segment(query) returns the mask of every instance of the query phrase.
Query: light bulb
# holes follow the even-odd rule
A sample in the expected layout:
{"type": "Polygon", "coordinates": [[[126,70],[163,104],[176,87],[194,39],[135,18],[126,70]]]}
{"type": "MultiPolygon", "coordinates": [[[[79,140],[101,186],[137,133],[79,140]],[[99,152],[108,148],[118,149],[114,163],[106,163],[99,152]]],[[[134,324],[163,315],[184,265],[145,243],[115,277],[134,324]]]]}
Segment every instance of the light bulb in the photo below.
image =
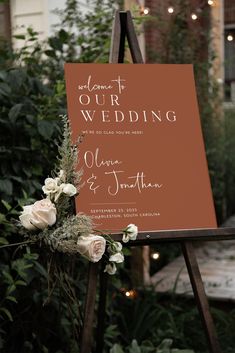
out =
{"type": "Polygon", "coordinates": [[[231,42],[232,40],[233,42],[234,38],[232,34],[230,34],[227,36],[227,40],[231,42]]]}
{"type": "Polygon", "coordinates": [[[214,0],[208,0],[208,5],[213,6],[214,4],[214,0]]]}
{"type": "Polygon", "coordinates": [[[194,13],[192,13],[191,16],[192,20],[195,20],[193,21],[197,20],[198,16],[194,13]]]}
{"type": "Polygon", "coordinates": [[[144,8],[143,13],[145,14],[143,15],[148,15],[150,11],[149,8],[144,8]]]}
{"type": "Polygon", "coordinates": [[[161,255],[157,252],[156,252],[152,254],[152,259],[154,260],[158,260],[160,256],[161,255]]]}
{"type": "Polygon", "coordinates": [[[150,9],[146,7],[142,6],[140,8],[140,14],[143,15],[148,15],[150,11],[150,9]]]}
{"type": "Polygon", "coordinates": [[[172,7],[168,7],[168,13],[172,14],[174,12],[174,8],[171,6],[172,7]]]}
{"type": "Polygon", "coordinates": [[[127,297],[130,297],[131,294],[130,291],[126,291],[125,294],[127,297]]]}

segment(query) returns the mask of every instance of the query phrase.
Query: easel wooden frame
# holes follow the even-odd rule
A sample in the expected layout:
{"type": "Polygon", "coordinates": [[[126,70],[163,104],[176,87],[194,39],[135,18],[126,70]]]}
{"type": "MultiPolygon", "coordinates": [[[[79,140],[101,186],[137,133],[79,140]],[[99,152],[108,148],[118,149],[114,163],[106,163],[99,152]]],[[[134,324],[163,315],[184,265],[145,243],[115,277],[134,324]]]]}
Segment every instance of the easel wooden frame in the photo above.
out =
{"type": "MultiPolygon", "coordinates": [[[[193,245],[193,241],[207,241],[230,240],[235,239],[235,228],[221,228],[217,229],[196,229],[190,230],[160,231],[143,232],[139,233],[137,240],[129,245],[134,246],[153,245],[160,242],[180,242],[192,286],[194,295],[208,342],[208,348],[211,353],[222,353],[218,340],[213,320],[210,313],[209,304],[205,292],[193,245]]],[[[133,63],[144,63],[139,46],[130,11],[124,12],[117,11],[114,19],[112,35],[111,49],[109,63],[123,63],[125,51],[125,42],[126,36],[128,43],[133,63]]],[[[96,292],[98,281],[99,265],[90,263],[89,267],[87,293],[85,308],[84,321],[81,343],[81,353],[91,353],[92,342],[96,292]]],[[[103,353],[105,308],[107,287],[107,275],[103,271],[103,263],[100,274],[98,318],[96,342],[96,348],[94,353],[103,353]]],[[[122,234],[116,234],[112,237],[117,241],[121,241],[122,234]]]]}

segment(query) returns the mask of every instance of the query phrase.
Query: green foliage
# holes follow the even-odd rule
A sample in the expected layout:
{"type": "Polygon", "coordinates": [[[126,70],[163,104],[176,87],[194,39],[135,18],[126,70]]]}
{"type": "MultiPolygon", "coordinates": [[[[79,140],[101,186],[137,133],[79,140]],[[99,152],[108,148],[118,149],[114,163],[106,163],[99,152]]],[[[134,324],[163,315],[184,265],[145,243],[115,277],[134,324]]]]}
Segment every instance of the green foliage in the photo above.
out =
{"type": "Polygon", "coordinates": [[[139,346],[137,341],[135,340],[132,341],[131,346],[124,350],[122,348],[119,344],[116,344],[111,348],[110,353],[194,353],[194,351],[187,349],[182,349],[184,350],[178,349],[172,349],[171,347],[173,342],[169,339],[165,339],[159,346],[154,348],[153,346],[148,345],[144,344],[140,346],[139,346]]]}
{"type": "MultiPolygon", "coordinates": [[[[205,335],[197,308],[193,299],[177,296],[173,294],[161,295],[155,292],[154,288],[139,290],[135,298],[126,297],[122,291],[113,290],[107,310],[108,323],[107,330],[109,332],[109,324],[113,329],[113,339],[109,336],[109,340],[105,340],[105,351],[110,353],[116,350],[122,352],[128,353],[132,346],[132,342],[136,340],[136,352],[147,353],[160,352],[164,348],[163,352],[178,352],[176,348],[175,351],[172,347],[179,347],[179,352],[184,352],[207,353],[208,349],[205,335]],[[109,342],[118,342],[113,346],[109,342]],[[162,345],[163,342],[166,346],[162,345]]],[[[215,321],[218,337],[224,353],[232,353],[235,349],[234,341],[232,332],[234,332],[235,320],[234,310],[231,311],[230,305],[223,305],[223,310],[216,308],[212,305],[212,315],[215,321]]]]}
{"type": "Polygon", "coordinates": [[[1,41],[0,46],[0,188],[0,244],[8,246],[0,250],[0,350],[9,353],[13,352],[22,353],[38,352],[57,353],[78,353],[78,343],[82,318],[79,314],[83,303],[87,266],[81,257],[71,259],[66,256],[50,256],[44,248],[30,250],[24,246],[16,248],[8,245],[19,242],[15,224],[8,222],[13,217],[18,217],[21,206],[40,198],[42,181],[48,176],[55,163],[58,152],[58,142],[61,137],[62,122],[58,115],[66,115],[65,89],[63,67],[65,61],[76,62],[108,61],[110,29],[113,12],[113,1],[91,1],[92,11],[82,15],[77,1],[67,0],[67,10],[61,13],[60,28],[56,28],[54,35],[42,44],[38,39],[38,33],[29,27],[26,34],[15,36],[14,40],[22,42],[20,50],[12,50],[8,43],[1,41]],[[47,268],[54,276],[49,278],[47,268]],[[60,267],[55,265],[60,262],[60,267]]]}

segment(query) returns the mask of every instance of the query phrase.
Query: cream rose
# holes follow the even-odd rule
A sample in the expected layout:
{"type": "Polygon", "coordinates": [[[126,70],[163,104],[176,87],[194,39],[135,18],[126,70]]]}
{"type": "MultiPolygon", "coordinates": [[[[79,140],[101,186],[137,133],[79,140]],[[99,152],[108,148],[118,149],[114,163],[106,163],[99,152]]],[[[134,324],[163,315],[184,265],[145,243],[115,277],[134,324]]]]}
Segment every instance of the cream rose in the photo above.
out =
{"type": "Polygon", "coordinates": [[[73,184],[67,183],[68,184],[64,184],[60,185],[62,186],[62,191],[65,195],[70,197],[74,196],[77,192],[77,190],[75,186],[73,184]]]}
{"type": "Polygon", "coordinates": [[[123,232],[123,236],[122,241],[125,243],[129,241],[130,240],[136,240],[138,233],[138,228],[137,226],[133,224],[129,224],[125,230],[123,232]]]}
{"type": "Polygon", "coordinates": [[[79,253],[88,259],[89,261],[94,262],[98,262],[102,257],[105,251],[106,245],[106,241],[103,237],[98,235],[91,234],[86,236],[81,236],[79,237],[77,242],[78,248],[79,253]]]}
{"type": "Polygon", "coordinates": [[[43,185],[42,189],[45,195],[56,194],[58,192],[59,188],[58,183],[58,179],[56,178],[57,179],[50,178],[46,178],[44,182],[44,187],[43,185]]]}
{"type": "Polygon", "coordinates": [[[56,221],[56,209],[54,204],[48,199],[43,199],[39,201],[38,201],[33,204],[28,206],[24,206],[23,209],[21,216],[19,218],[21,222],[21,223],[26,229],[31,230],[35,230],[39,229],[42,230],[49,226],[52,226],[56,221]]]}
{"type": "Polygon", "coordinates": [[[104,271],[105,272],[106,272],[110,275],[114,275],[116,273],[117,269],[115,263],[108,263],[105,268],[104,271]]]}

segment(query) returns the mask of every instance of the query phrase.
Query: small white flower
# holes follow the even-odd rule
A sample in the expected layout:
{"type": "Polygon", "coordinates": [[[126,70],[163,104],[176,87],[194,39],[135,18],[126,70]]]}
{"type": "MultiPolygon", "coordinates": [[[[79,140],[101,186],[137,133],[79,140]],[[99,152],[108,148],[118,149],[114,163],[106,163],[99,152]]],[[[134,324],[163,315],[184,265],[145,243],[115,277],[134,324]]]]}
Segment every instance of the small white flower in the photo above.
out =
{"type": "Polygon", "coordinates": [[[122,244],[119,242],[114,242],[114,244],[116,252],[121,252],[122,248],[122,244]]]}
{"type": "Polygon", "coordinates": [[[115,263],[108,263],[105,268],[104,271],[105,272],[106,272],[110,275],[114,275],[116,273],[117,269],[115,263]]]}
{"type": "Polygon", "coordinates": [[[110,262],[120,263],[124,262],[124,257],[122,253],[118,252],[118,253],[111,255],[109,259],[110,262]]]}
{"type": "Polygon", "coordinates": [[[44,193],[44,194],[48,195],[57,193],[57,192],[59,189],[58,182],[57,184],[58,180],[51,178],[46,178],[44,182],[44,187],[43,185],[42,189],[44,193]]]}
{"type": "Polygon", "coordinates": [[[77,192],[77,190],[75,186],[72,184],[69,183],[65,184],[60,184],[63,185],[62,192],[66,195],[70,197],[74,196],[77,192]]]}
{"type": "Polygon", "coordinates": [[[123,232],[123,236],[122,240],[125,244],[126,243],[130,240],[136,240],[138,233],[138,228],[137,226],[133,224],[129,224],[125,230],[123,232]]]}
{"type": "Polygon", "coordinates": [[[122,244],[119,242],[113,242],[109,245],[108,250],[108,252],[111,254],[118,252],[121,252],[122,250],[122,244]]]}

